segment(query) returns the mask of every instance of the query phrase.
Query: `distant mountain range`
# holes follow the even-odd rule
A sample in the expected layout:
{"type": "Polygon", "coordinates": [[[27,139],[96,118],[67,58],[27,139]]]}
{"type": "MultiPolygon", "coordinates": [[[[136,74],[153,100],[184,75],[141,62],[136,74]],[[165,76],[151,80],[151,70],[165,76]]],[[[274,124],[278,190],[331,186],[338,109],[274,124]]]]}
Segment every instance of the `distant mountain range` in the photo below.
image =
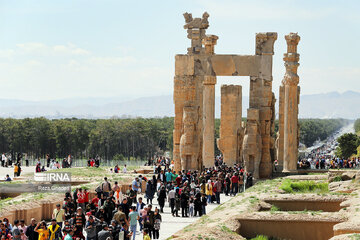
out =
{"type": "MultiPolygon", "coordinates": [[[[174,116],[174,109],[172,95],[164,96],[144,97],[135,99],[127,100],[123,98],[78,98],[48,101],[28,101],[4,99],[0,99],[0,117],[9,117],[18,118],[43,116],[49,118],[64,118],[68,117],[85,118],[106,118],[117,117],[121,118],[130,117],[153,117],[174,116]]],[[[340,118],[353,119],[360,118],[360,108],[358,105],[360,102],[360,92],[347,91],[343,93],[333,92],[321,94],[302,95],[300,99],[300,107],[299,112],[300,118],[340,118]]],[[[243,96],[243,116],[246,116],[246,110],[249,106],[248,97],[243,96]]],[[[216,117],[220,117],[220,97],[216,97],[216,117]]]]}

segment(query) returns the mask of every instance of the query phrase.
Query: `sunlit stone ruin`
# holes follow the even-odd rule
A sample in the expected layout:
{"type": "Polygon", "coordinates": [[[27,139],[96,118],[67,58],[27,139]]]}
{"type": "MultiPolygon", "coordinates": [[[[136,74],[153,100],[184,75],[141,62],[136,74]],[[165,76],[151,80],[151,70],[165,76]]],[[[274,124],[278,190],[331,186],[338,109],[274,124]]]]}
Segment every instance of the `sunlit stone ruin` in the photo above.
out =
{"type": "Polygon", "coordinates": [[[175,58],[174,97],[175,110],[174,131],[173,135],[175,170],[201,169],[213,166],[215,142],[214,135],[215,113],[215,86],[217,76],[250,76],[249,110],[247,109],[247,121],[242,123],[242,85],[221,85],[221,114],[220,137],[216,142],[223,155],[225,164],[232,166],[236,163],[243,163],[247,172],[252,172],[255,178],[269,178],[272,173],[273,160],[278,159],[279,165],[278,169],[287,172],[296,171],[299,133],[298,129],[299,79],[297,72],[299,57],[297,46],[300,38],[295,32],[285,36],[287,44],[287,51],[284,55],[286,72],[280,87],[279,112],[279,133],[277,138],[274,128],[275,124],[275,96],[272,90],[272,60],[274,53],[274,44],[277,39],[277,32],[256,33],[255,42],[256,50],[254,55],[228,55],[215,53],[215,46],[219,37],[215,35],[206,35],[206,31],[209,26],[208,18],[209,14],[205,12],[201,18],[193,18],[191,14],[185,12],[185,28],[192,45],[187,49],[187,54],[178,54],[175,58]]]}

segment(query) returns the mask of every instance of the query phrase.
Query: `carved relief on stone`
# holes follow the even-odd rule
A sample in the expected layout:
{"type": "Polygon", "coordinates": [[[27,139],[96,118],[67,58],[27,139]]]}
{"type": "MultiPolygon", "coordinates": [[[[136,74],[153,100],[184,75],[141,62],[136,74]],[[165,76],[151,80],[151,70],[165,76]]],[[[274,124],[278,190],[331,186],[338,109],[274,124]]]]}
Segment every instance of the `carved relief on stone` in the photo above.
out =
{"type": "Polygon", "coordinates": [[[238,137],[237,144],[238,151],[237,154],[237,158],[238,156],[237,161],[238,163],[242,163],[243,166],[243,144],[245,131],[245,127],[244,129],[242,125],[238,130],[237,137],[238,137]]]}
{"type": "MultiPolygon", "coordinates": [[[[206,35],[206,30],[209,26],[208,18],[210,14],[204,13],[201,18],[193,18],[192,14],[184,13],[185,23],[184,27],[187,31],[188,37],[191,41],[191,45],[186,55],[176,55],[174,90],[175,115],[174,126],[174,158],[182,164],[181,169],[199,169],[203,166],[209,167],[213,165],[214,153],[214,124],[215,120],[214,107],[216,76],[250,76],[250,96],[247,126],[246,130],[241,126],[241,116],[227,117],[225,121],[234,123],[224,124],[223,134],[218,142],[220,150],[230,153],[230,159],[234,159],[238,162],[244,159],[246,168],[251,170],[256,178],[262,177],[267,178],[271,176],[271,164],[270,151],[274,152],[274,138],[273,134],[275,114],[274,106],[275,102],[272,92],[272,56],[274,52],[274,43],[277,38],[277,33],[256,33],[256,55],[241,55],[215,54],[214,50],[218,37],[214,35],[206,35]]],[[[296,61],[298,57],[295,44],[293,44],[285,57],[287,66],[287,75],[289,79],[293,80],[297,69],[296,61]]],[[[236,111],[240,114],[239,103],[228,106],[227,112],[236,111]]],[[[292,34],[287,39],[291,44],[297,41],[296,35],[292,34]]],[[[179,169],[179,163],[175,169],[179,169]]],[[[287,77],[283,77],[286,82],[287,77]]]]}
{"type": "Polygon", "coordinates": [[[259,114],[259,110],[249,108],[247,116],[247,123],[246,125],[242,151],[243,151],[243,158],[245,166],[245,171],[252,173],[254,178],[259,178],[259,168],[261,160],[262,148],[262,141],[260,131],[259,114]]]}
{"type": "Polygon", "coordinates": [[[279,152],[280,148],[279,150],[280,138],[279,140],[280,136],[279,132],[277,132],[276,137],[275,144],[274,148],[275,146],[275,159],[278,160],[279,152]]]}
{"type": "Polygon", "coordinates": [[[206,12],[203,13],[202,18],[197,18],[193,19],[192,14],[187,12],[183,14],[183,15],[185,19],[186,24],[184,25],[184,29],[188,29],[199,28],[206,29],[209,27],[209,23],[208,20],[209,14],[206,12]]]}
{"type": "Polygon", "coordinates": [[[197,118],[197,111],[195,107],[191,106],[186,106],[184,107],[183,118],[183,133],[180,139],[180,153],[181,163],[182,169],[193,169],[192,162],[197,162],[197,158],[198,154],[196,150],[196,144],[195,137],[197,118]]]}

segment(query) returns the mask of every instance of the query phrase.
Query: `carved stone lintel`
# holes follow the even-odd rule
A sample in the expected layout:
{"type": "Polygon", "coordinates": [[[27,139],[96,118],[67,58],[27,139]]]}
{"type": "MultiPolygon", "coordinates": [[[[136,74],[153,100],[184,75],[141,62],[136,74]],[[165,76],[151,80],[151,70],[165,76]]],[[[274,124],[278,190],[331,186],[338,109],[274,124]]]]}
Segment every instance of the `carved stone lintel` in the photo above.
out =
{"type": "Polygon", "coordinates": [[[274,55],[274,43],[277,39],[277,33],[275,32],[267,32],[265,33],[257,33],[256,36],[256,55],[274,55]]]}

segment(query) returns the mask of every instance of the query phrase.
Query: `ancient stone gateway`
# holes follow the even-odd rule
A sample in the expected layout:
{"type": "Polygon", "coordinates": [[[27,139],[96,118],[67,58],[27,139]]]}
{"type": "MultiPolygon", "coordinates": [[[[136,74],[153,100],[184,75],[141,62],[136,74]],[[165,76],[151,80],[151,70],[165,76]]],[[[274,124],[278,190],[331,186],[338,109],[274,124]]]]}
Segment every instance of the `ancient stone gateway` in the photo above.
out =
{"type": "Polygon", "coordinates": [[[246,160],[245,166],[257,177],[266,178],[272,174],[272,161],[271,152],[275,152],[274,124],[275,120],[275,99],[272,89],[272,60],[274,43],[277,38],[277,32],[256,33],[256,55],[227,55],[215,54],[214,50],[218,37],[214,35],[206,35],[206,30],[209,25],[208,20],[209,14],[205,12],[201,18],[194,18],[188,13],[184,14],[186,24],[184,26],[191,41],[191,46],[185,55],[176,55],[175,60],[174,95],[175,112],[173,142],[173,155],[176,171],[205,168],[213,166],[215,141],[214,136],[215,112],[215,92],[216,76],[250,76],[250,106],[248,113],[247,126],[245,130],[241,121],[242,101],[242,87],[235,85],[224,85],[221,89],[221,116],[220,137],[217,141],[219,149],[223,152],[225,164],[232,165],[246,160]]]}

